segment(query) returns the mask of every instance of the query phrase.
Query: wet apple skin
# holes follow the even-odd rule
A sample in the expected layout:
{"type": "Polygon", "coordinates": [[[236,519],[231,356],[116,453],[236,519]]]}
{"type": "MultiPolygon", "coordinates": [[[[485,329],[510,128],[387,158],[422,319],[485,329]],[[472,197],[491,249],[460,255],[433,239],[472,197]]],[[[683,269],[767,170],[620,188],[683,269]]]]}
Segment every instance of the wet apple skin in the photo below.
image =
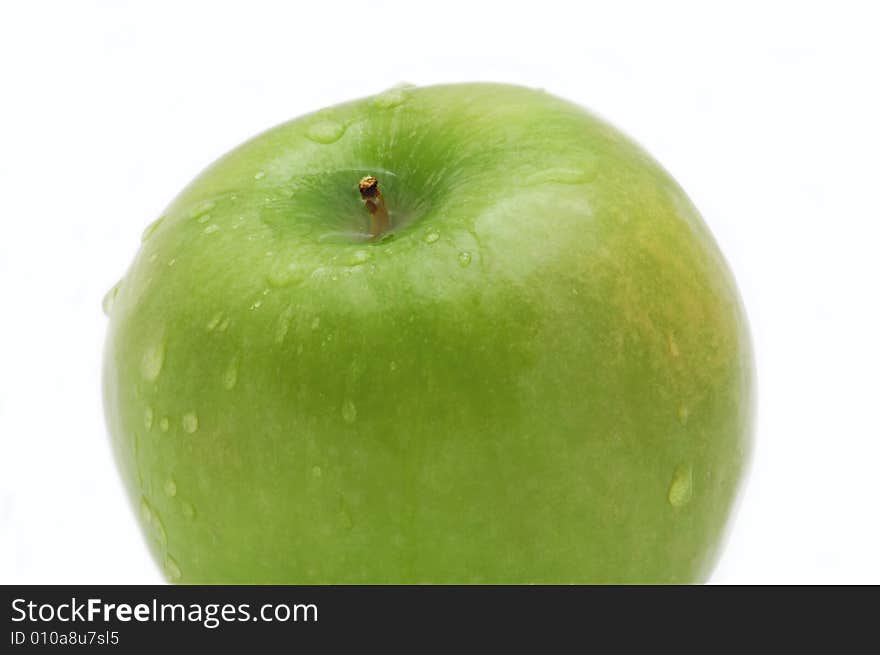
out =
{"type": "Polygon", "coordinates": [[[732,275],[697,210],[669,174],[626,136],[584,109],[541,91],[493,83],[399,89],[316,112],[267,131],[232,151],[199,175],[148,230],[135,260],[107,302],[110,319],[104,362],[105,411],[116,460],[150,548],[169,581],[185,583],[687,583],[705,581],[716,561],[748,461],[752,433],[754,373],[747,321],[732,275]],[[376,175],[388,203],[394,228],[383,240],[364,237],[366,218],[356,185],[363,175],[376,175]]]}

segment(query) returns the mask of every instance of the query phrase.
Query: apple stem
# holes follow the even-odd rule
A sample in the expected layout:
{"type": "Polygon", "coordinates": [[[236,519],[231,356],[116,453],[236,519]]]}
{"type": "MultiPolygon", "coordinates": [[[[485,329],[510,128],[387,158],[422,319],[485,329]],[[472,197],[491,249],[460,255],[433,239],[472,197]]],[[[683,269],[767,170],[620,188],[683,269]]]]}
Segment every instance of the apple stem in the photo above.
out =
{"type": "Polygon", "coordinates": [[[362,200],[370,214],[371,218],[370,235],[374,239],[386,232],[391,226],[390,216],[383,197],[378,185],[378,180],[372,176],[366,176],[359,181],[359,190],[362,200]]]}

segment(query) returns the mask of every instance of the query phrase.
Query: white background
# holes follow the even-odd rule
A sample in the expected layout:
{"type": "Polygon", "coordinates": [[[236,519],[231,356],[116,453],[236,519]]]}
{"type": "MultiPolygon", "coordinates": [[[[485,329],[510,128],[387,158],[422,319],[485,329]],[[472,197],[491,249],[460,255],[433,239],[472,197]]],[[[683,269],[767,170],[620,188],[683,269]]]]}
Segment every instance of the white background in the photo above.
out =
{"type": "Polygon", "coordinates": [[[143,544],[111,459],[101,408],[100,363],[106,320],[99,308],[103,294],[125,270],[138,246],[141,230],[195,174],[219,155],[261,130],[307,111],[374,92],[403,81],[421,84],[475,80],[506,81],[541,87],[590,107],[636,138],[672,172],[700,208],[735,271],[752,321],[759,372],[759,416],[755,460],[715,583],[880,582],[880,427],[880,345],[880,158],[880,51],[869,3],[744,2],[401,2],[316,0],[278,3],[90,2],[3,2],[0,21],[0,583],[150,583],[162,580],[143,544]]]}

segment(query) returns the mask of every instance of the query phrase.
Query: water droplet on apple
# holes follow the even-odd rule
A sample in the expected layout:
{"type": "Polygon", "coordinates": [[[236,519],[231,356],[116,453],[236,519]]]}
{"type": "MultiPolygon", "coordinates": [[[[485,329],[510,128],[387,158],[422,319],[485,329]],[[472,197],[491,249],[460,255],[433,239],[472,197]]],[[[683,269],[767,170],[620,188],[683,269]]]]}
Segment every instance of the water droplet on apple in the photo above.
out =
{"type": "Polygon", "coordinates": [[[105,295],[102,300],[102,309],[105,315],[109,317],[111,316],[120,287],[124,280],[120,279],[105,295]]]}
{"type": "Polygon", "coordinates": [[[345,132],[345,126],[337,122],[328,120],[324,120],[315,123],[310,126],[306,133],[307,138],[319,144],[330,144],[339,140],[345,132]]]}
{"type": "Polygon", "coordinates": [[[312,471],[312,473],[313,477],[318,478],[322,477],[322,470],[320,466],[313,466],[312,471]]]}
{"type": "Polygon", "coordinates": [[[145,426],[148,431],[152,428],[154,420],[154,410],[150,407],[146,407],[144,413],[144,422],[145,426]]]}
{"type": "Polygon", "coordinates": [[[166,555],[163,566],[167,578],[171,581],[177,581],[181,579],[182,573],[177,562],[170,555],[166,555]]]}
{"type": "Polygon", "coordinates": [[[686,424],[689,417],[689,408],[683,403],[679,406],[677,414],[679,420],[682,425],[686,424]]]}
{"type": "Polygon", "coordinates": [[[225,332],[228,327],[230,323],[230,319],[227,317],[228,318],[224,318],[217,328],[218,332],[225,332]]]}
{"type": "Polygon", "coordinates": [[[373,103],[375,106],[381,109],[388,109],[396,107],[402,104],[406,98],[406,90],[402,87],[394,87],[379,94],[374,98],[373,103]]]}
{"type": "Polygon", "coordinates": [[[177,492],[177,487],[175,482],[173,478],[169,478],[165,483],[163,488],[165,492],[168,497],[174,497],[177,492]]]}
{"type": "Polygon", "coordinates": [[[189,412],[182,417],[181,423],[183,428],[186,433],[193,434],[198,430],[199,426],[199,421],[197,415],[193,412],[189,412]]]}
{"type": "Polygon", "coordinates": [[[141,235],[141,243],[148,241],[158,228],[164,220],[165,216],[160,216],[160,217],[151,222],[143,231],[141,235]]]}
{"type": "Polygon", "coordinates": [[[157,542],[163,546],[167,545],[167,536],[163,525],[158,516],[154,514],[154,534],[157,542]]]}
{"type": "Polygon", "coordinates": [[[429,244],[436,242],[440,237],[439,233],[435,230],[430,230],[424,238],[424,241],[429,244]]]}
{"type": "Polygon", "coordinates": [[[204,228],[203,233],[206,234],[211,234],[216,232],[220,230],[220,226],[216,224],[211,224],[204,228]]]}
{"type": "Polygon", "coordinates": [[[239,366],[239,360],[238,356],[234,356],[228,365],[223,374],[222,382],[223,386],[226,390],[231,390],[237,385],[239,366]]]}
{"type": "Polygon", "coordinates": [[[196,513],[194,506],[190,503],[186,501],[181,501],[181,510],[185,518],[189,520],[194,520],[196,513]]]}
{"type": "Polygon", "coordinates": [[[365,250],[356,250],[351,256],[348,261],[348,266],[354,267],[359,266],[369,261],[371,257],[370,253],[365,250]]]}
{"type": "Polygon", "coordinates": [[[598,165],[595,161],[591,161],[581,166],[575,167],[565,167],[546,169],[533,174],[526,179],[526,184],[533,185],[537,185],[551,183],[570,185],[579,184],[585,184],[593,181],[596,177],[598,173],[598,165]]]}
{"type": "Polygon", "coordinates": [[[215,205],[213,201],[209,200],[205,200],[197,204],[191,209],[189,214],[190,218],[197,219],[207,214],[213,209],[215,205]]]}
{"type": "Polygon", "coordinates": [[[461,267],[467,267],[470,265],[472,257],[470,253],[465,251],[461,251],[458,256],[458,260],[461,267]]]}
{"type": "Polygon", "coordinates": [[[668,490],[667,497],[668,503],[674,507],[681,507],[687,504],[691,500],[693,492],[693,471],[691,466],[686,464],[680,464],[675,470],[668,490]]]}
{"type": "Polygon", "coordinates": [[[168,431],[170,427],[170,422],[168,418],[169,417],[162,417],[159,423],[160,430],[163,432],[168,432],[168,431]]]}
{"type": "Polygon", "coordinates": [[[211,221],[211,214],[205,214],[196,219],[197,223],[202,224],[207,223],[210,219],[211,221]]]}
{"type": "Polygon", "coordinates": [[[259,180],[265,177],[265,175],[266,175],[264,171],[257,171],[259,172],[255,173],[254,178],[255,180],[259,180]]]}
{"type": "Polygon", "coordinates": [[[257,300],[250,306],[250,310],[255,310],[259,309],[262,305],[262,300],[257,300]]]}
{"type": "Polygon", "coordinates": [[[215,330],[221,322],[223,318],[223,312],[219,312],[213,316],[206,325],[206,329],[209,333],[215,330]]]}
{"type": "Polygon", "coordinates": [[[163,366],[165,353],[165,347],[163,343],[159,343],[147,348],[142,357],[141,362],[141,372],[144,378],[149,381],[155,381],[161,372],[163,366]]]}
{"type": "Polygon", "coordinates": [[[151,532],[156,540],[164,546],[167,542],[167,536],[163,525],[158,515],[148,502],[142,495],[140,505],[141,515],[144,523],[151,532]]]}
{"type": "Polygon", "coordinates": [[[298,262],[282,260],[278,262],[272,267],[267,276],[267,280],[270,285],[277,288],[281,288],[298,284],[306,278],[306,272],[298,262]]]}
{"type": "Polygon", "coordinates": [[[389,365],[389,370],[392,372],[396,372],[398,368],[398,366],[396,362],[395,361],[391,361],[389,365]]]}
{"type": "Polygon", "coordinates": [[[276,329],[275,340],[276,344],[282,344],[284,341],[289,330],[295,311],[293,306],[289,306],[284,309],[279,317],[278,325],[276,329]]]}
{"type": "Polygon", "coordinates": [[[353,401],[349,399],[346,399],[343,404],[342,409],[342,416],[344,421],[349,424],[353,424],[357,418],[357,409],[353,401]]]}
{"type": "Polygon", "coordinates": [[[311,329],[314,330],[318,330],[320,327],[320,317],[315,317],[312,322],[311,325],[311,329]]]}

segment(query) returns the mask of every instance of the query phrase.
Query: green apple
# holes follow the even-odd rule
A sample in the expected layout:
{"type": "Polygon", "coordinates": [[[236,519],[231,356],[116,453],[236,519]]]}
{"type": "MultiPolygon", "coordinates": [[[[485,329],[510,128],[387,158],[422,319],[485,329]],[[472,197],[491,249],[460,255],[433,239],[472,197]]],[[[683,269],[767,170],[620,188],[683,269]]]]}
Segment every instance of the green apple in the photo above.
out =
{"type": "Polygon", "coordinates": [[[230,152],[197,177],[146,231],[139,254],[104,304],[110,317],[103,372],[106,416],[118,465],[153,553],[171,581],[193,583],[686,583],[705,580],[716,560],[748,457],[752,420],[753,366],[746,319],[731,273],[696,209],[673,179],[635,143],[584,109],[541,91],[496,84],[463,84],[394,90],[305,116],[270,130],[230,152]]]}

